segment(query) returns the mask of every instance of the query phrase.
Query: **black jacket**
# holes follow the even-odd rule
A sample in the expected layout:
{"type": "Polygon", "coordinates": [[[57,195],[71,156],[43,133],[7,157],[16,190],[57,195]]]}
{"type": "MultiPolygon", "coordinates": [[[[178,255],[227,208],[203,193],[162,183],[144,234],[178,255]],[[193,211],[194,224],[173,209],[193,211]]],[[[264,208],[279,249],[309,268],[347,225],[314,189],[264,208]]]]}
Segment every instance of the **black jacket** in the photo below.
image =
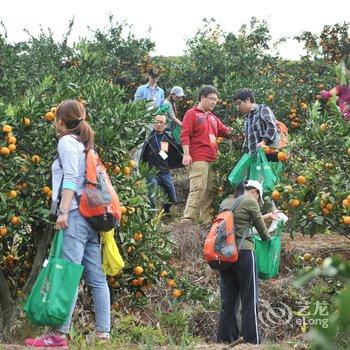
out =
{"type": "Polygon", "coordinates": [[[183,153],[182,146],[176,143],[175,139],[171,135],[170,131],[166,130],[164,132],[163,140],[169,143],[168,153],[168,157],[165,161],[159,154],[159,149],[154,148],[152,144],[156,136],[156,132],[153,130],[150,135],[145,141],[141,151],[140,160],[147,163],[151,166],[155,167],[159,171],[169,171],[169,169],[174,169],[178,168],[183,167],[182,163],[183,153]]]}

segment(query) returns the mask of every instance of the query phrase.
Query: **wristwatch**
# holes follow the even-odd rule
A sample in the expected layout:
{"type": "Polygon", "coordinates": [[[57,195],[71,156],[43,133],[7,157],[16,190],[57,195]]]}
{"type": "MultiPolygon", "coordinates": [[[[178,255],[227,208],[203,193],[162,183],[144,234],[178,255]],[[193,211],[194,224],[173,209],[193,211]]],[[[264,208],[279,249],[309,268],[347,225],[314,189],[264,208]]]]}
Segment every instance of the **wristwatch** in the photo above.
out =
{"type": "Polygon", "coordinates": [[[63,215],[64,215],[68,214],[68,210],[65,210],[61,208],[59,208],[58,211],[58,216],[63,215]]]}

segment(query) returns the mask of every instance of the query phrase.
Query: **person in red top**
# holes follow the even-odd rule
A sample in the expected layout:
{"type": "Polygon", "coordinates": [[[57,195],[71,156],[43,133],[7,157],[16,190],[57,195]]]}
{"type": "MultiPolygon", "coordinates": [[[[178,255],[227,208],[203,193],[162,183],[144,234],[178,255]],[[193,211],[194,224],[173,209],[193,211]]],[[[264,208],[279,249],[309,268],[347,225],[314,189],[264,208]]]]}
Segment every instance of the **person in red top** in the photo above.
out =
{"type": "Polygon", "coordinates": [[[219,118],[212,113],[213,110],[218,100],[218,93],[215,87],[207,85],[201,88],[199,95],[199,102],[197,106],[188,110],[183,118],[181,136],[181,141],[184,153],[183,160],[183,165],[190,166],[190,192],[188,196],[186,205],[181,222],[194,221],[198,219],[205,224],[210,223],[212,219],[212,214],[213,190],[215,173],[211,168],[211,163],[217,159],[217,148],[216,137],[228,137],[231,133],[231,129],[223,124],[219,118]]]}

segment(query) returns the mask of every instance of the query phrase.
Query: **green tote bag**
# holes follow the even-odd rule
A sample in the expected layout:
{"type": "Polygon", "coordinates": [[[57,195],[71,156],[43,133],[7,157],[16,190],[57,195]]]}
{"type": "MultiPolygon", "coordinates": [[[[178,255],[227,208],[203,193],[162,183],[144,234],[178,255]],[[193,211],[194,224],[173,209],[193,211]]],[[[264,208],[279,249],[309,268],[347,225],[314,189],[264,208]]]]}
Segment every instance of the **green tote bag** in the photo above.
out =
{"type": "Polygon", "coordinates": [[[253,238],[256,260],[257,270],[259,278],[264,279],[269,279],[277,276],[279,272],[280,263],[281,247],[281,235],[284,228],[284,223],[280,221],[276,229],[276,234],[269,240],[262,240],[259,235],[254,235],[253,238]]]}
{"type": "Polygon", "coordinates": [[[72,305],[81,277],[83,270],[83,266],[61,258],[61,253],[63,241],[63,230],[59,230],[56,234],[48,259],[44,261],[43,267],[37,279],[25,304],[24,309],[31,323],[44,326],[59,326],[64,324],[69,315],[72,305]]]}
{"type": "Polygon", "coordinates": [[[270,163],[267,159],[263,149],[259,148],[257,155],[254,158],[251,163],[249,174],[249,180],[256,180],[262,183],[264,193],[271,193],[274,189],[278,181],[278,177],[272,168],[270,163]]]}
{"type": "Polygon", "coordinates": [[[235,166],[230,173],[228,177],[229,182],[235,187],[246,179],[247,173],[251,164],[252,160],[252,158],[249,154],[245,153],[238,162],[235,166]]]}

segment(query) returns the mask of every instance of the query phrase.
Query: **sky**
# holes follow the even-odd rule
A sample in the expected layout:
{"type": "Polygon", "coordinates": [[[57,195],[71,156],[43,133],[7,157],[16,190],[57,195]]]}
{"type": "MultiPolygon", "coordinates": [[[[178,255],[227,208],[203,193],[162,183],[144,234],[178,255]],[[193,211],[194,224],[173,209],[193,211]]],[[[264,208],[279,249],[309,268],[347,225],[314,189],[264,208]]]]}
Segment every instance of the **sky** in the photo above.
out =
{"type": "MultiPolygon", "coordinates": [[[[317,1],[311,0],[250,0],[246,1],[224,0],[170,0],[166,1],[154,0],[101,0],[97,1],[79,0],[62,0],[58,1],[42,0],[0,0],[0,21],[4,22],[8,34],[8,38],[11,42],[25,40],[29,37],[22,29],[27,28],[32,34],[37,34],[40,29],[40,25],[44,28],[50,27],[56,38],[60,39],[67,30],[69,20],[74,16],[75,24],[71,38],[74,40],[91,35],[87,27],[102,28],[108,24],[108,14],[113,14],[118,21],[125,21],[132,26],[132,32],[139,37],[148,37],[157,44],[153,54],[160,55],[181,55],[186,47],[186,40],[194,36],[197,30],[201,27],[203,18],[215,18],[224,31],[236,33],[242,24],[248,24],[252,16],[268,21],[273,39],[298,35],[307,30],[316,33],[321,31],[324,25],[329,24],[341,23],[345,21],[350,22],[350,0],[341,0],[331,1],[321,0],[317,1]]],[[[291,59],[297,59],[302,53],[301,45],[293,40],[289,40],[278,48],[282,56],[291,59]]]]}

